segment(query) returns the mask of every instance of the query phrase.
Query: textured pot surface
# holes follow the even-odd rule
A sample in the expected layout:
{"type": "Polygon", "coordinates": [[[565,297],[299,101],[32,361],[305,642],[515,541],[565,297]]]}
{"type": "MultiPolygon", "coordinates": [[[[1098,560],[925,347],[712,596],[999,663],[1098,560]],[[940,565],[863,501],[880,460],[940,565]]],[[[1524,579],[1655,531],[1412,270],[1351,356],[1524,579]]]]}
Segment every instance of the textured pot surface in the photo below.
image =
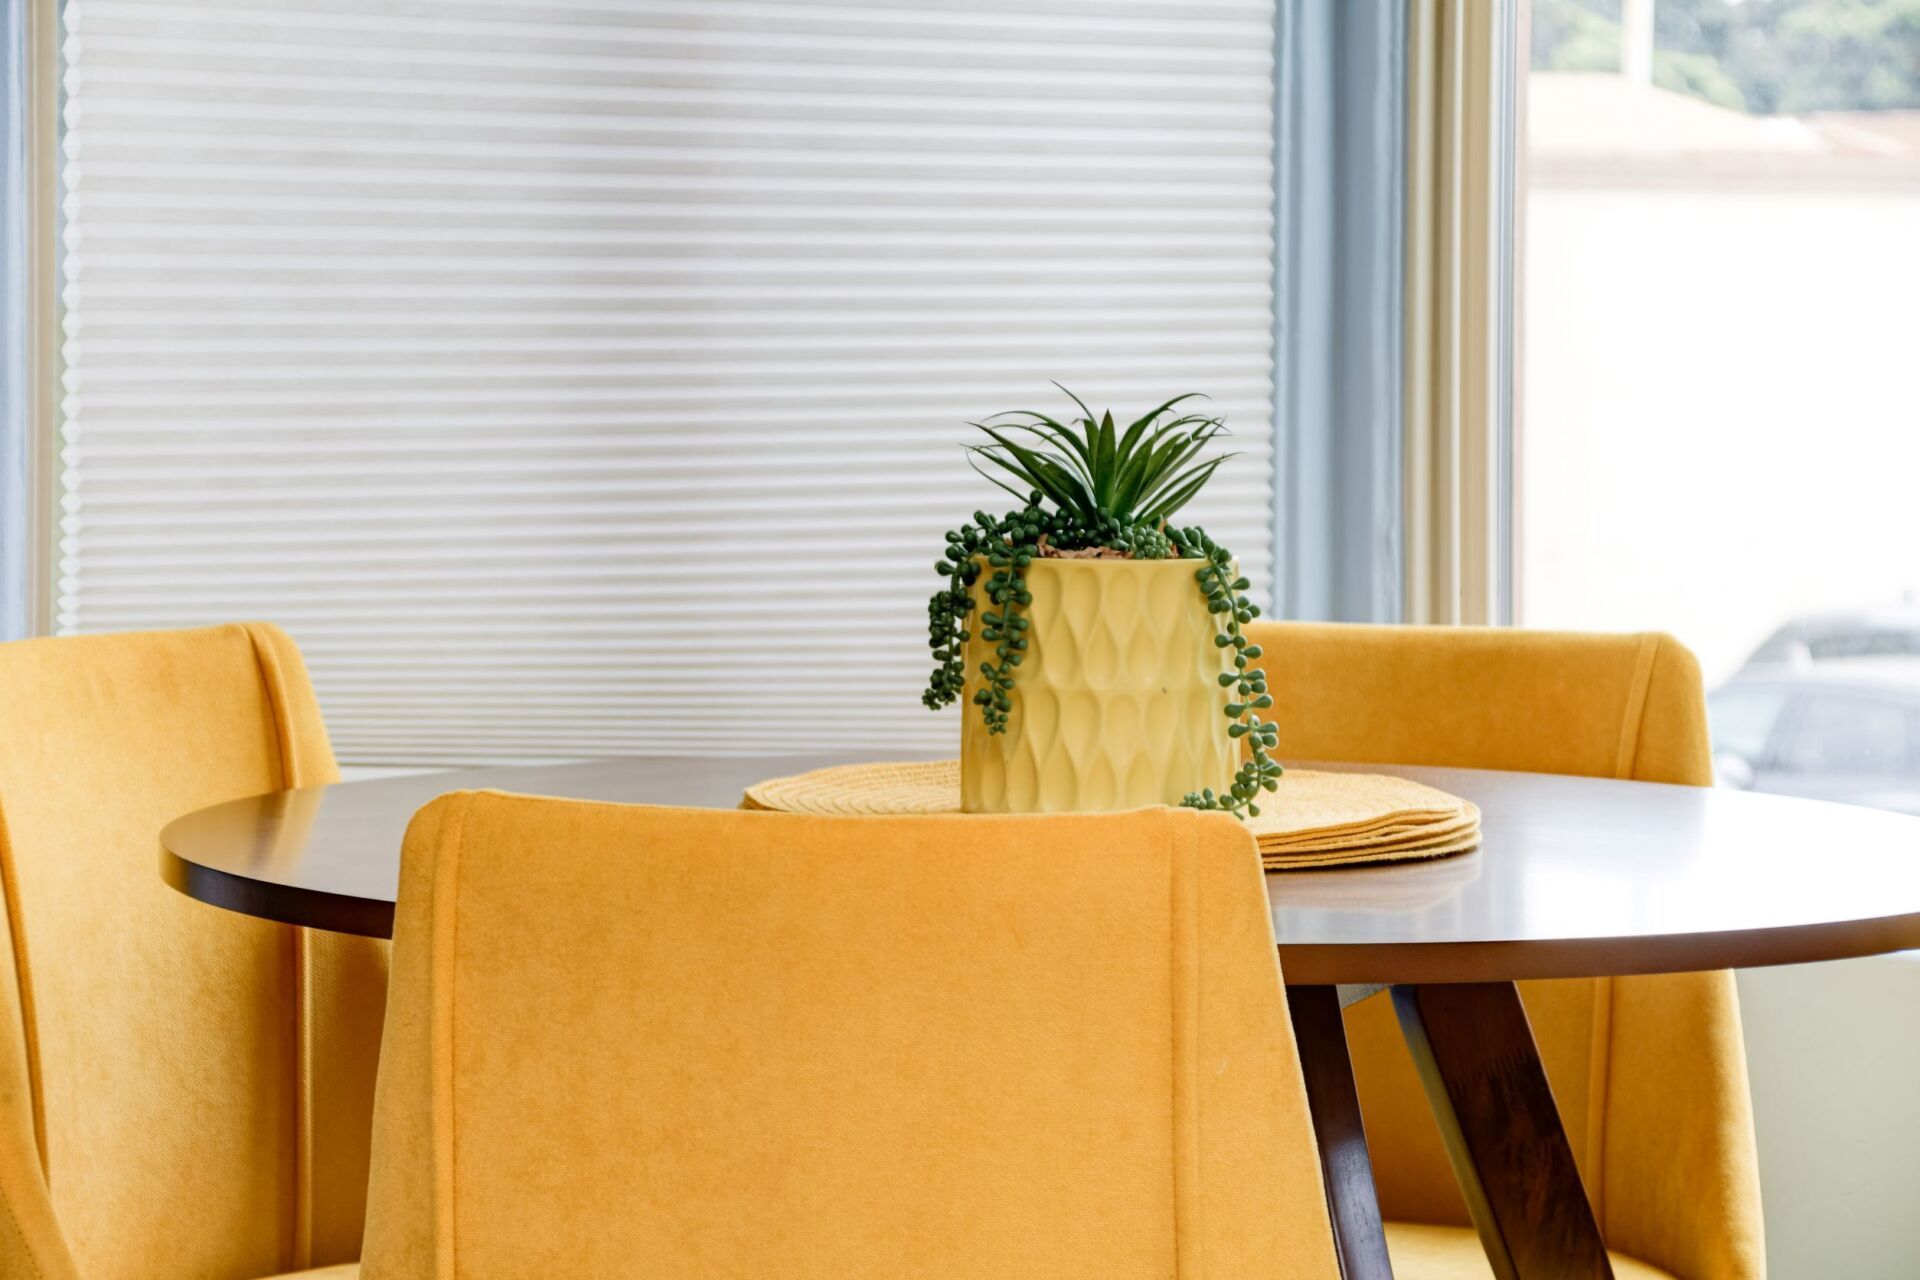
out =
{"type": "Polygon", "coordinates": [[[1217,680],[1231,660],[1214,642],[1216,628],[1195,580],[1198,561],[1035,560],[1028,571],[1029,648],[1016,672],[1010,717],[1005,734],[989,735],[971,698],[979,685],[979,665],[993,657],[994,646],[980,639],[986,572],[976,581],[969,625],[961,750],[962,808],[975,813],[1099,811],[1178,803],[1188,792],[1229,786],[1239,758],[1223,709],[1228,696],[1217,680]]]}

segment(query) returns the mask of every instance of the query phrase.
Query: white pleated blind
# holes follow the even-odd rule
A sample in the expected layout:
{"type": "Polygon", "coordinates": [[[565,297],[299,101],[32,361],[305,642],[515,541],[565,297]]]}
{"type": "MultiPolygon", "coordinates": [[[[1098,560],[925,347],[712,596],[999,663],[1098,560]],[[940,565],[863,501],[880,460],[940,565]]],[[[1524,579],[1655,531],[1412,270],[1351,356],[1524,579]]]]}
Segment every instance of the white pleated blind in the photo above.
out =
{"type": "Polygon", "coordinates": [[[1243,452],[1188,512],[1233,546],[1262,589],[1271,567],[1271,0],[519,0],[67,0],[65,504],[57,622],[63,631],[163,627],[251,617],[281,622],[305,649],[342,759],[365,763],[454,763],[670,750],[728,754],[788,747],[952,743],[956,714],[924,711],[925,607],[945,528],[1005,500],[963,465],[964,420],[1006,408],[1064,406],[1049,378],[1124,412],[1190,389],[1211,392],[1243,452]]]}

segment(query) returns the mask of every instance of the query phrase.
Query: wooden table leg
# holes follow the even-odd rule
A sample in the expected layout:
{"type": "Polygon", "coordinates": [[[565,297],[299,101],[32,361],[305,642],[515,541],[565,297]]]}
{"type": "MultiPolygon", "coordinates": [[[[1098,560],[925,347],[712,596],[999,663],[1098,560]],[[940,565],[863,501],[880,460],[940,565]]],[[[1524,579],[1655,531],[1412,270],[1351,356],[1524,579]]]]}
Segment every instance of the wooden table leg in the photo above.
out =
{"type": "Polygon", "coordinates": [[[1312,1121],[1318,1145],[1337,1255],[1344,1280],[1371,1280],[1392,1277],[1338,996],[1333,986],[1289,986],[1287,995],[1312,1121]]]}
{"type": "Polygon", "coordinates": [[[1577,1169],[1516,987],[1510,982],[1394,986],[1392,994],[1399,1021],[1445,1139],[1448,1155],[1497,1280],[1582,1280],[1612,1277],[1610,1262],[1577,1169]]]}

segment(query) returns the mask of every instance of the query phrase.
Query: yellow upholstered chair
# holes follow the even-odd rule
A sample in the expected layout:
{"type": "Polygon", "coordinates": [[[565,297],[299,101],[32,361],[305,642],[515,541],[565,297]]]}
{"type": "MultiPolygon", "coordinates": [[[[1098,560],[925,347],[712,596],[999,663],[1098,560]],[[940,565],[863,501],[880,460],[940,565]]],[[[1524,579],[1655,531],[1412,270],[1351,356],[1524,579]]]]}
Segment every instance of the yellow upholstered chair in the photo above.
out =
{"type": "MultiPolygon", "coordinates": [[[[1488,768],[1709,785],[1711,758],[1700,674],[1690,653],[1662,635],[1590,635],[1491,629],[1275,624],[1253,627],[1273,688],[1287,758],[1488,768]]],[[[1622,1276],[1669,1274],[1688,1280],[1749,1280],[1765,1274],[1758,1177],[1739,1014],[1732,975],[1722,972],[1519,984],[1558,1105],[1599,1223],[1622,1276]]],[[[1383,1211],[1396,1267],[1407,1280],[1489,1274],[1388,1000],[1377,997],[1347,1010],[1348,1032],[1383,1211]]]]}
{"type": "Polygon", "coordinates": [[[671,1276],[851,1280],[867,1277],[1331,1277],[1336,1273],[1324,1198],[1255,850],[1231,819],[1161,809],[1101,816],[857,819],[613,805],[461,792],[424,808],[407,833],[378,1100],[364,1275],[370,1280],[671,1276]]]}
{"type": "Polygon", "coordinates": [[[335,765],[300,655],[285,635],[268,625],[237,625],[203,630],[36,640],[0,645],[0,882],[7,912],[0,940],[0,1276],[41,1280],[240,1280],[356,1258],[363,1219],[373,1077],[384,997],[385,944],[271,925],[194,902],[164,886],[158,872],[158,831],[182,812],[251,793],[336,779],[335,765]]]}

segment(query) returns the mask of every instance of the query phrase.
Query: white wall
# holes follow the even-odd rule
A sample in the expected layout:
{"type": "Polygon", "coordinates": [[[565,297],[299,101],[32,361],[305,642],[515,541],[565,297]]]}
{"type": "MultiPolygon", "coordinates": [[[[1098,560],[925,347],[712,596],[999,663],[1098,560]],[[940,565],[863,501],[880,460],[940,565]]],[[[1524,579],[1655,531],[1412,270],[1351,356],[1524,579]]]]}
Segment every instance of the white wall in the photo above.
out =
{"type": "Polygon", "coordinates": [[[1920,1274],[1920,1061],[1920,958],[1882,957],[1826,964],[1748,971],[1739,978],[1758,1135],[1771,1280],[1907,1280],[1920,1274]]]}

